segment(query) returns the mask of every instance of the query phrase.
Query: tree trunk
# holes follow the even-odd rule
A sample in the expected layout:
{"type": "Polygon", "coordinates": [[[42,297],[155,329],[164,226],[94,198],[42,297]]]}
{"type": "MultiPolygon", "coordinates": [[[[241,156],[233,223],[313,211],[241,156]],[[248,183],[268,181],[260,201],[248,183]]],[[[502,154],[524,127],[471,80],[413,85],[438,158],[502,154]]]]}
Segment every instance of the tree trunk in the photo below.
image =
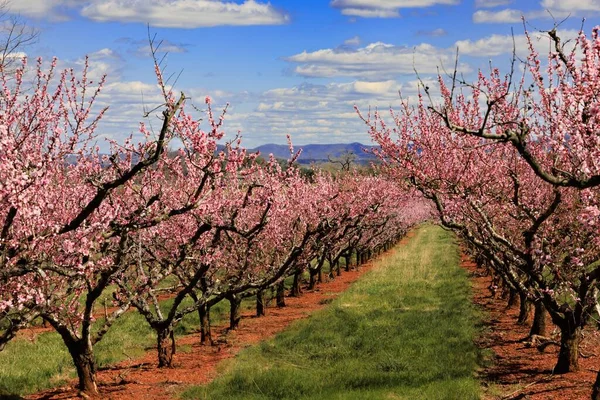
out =
{"type": "Polygon", "coordinates": [[[234,330],[238,327],[241,317],[240,313],[241,299],[236,295],[231,295],[227,297],[230,303],[230,324],[229,329],[234,330]]]}
{"type": "Polygon", "coordinates": [[[581,329],[579,326],[573,326],[568,319],[561,325],[561,344],[557,363],[554,369],[554,374],[560,374],[570,372],[578,371],[579,369],[578,359],[580,335],[581,329]]]}
{"type": "Polygon", "coordinates": [[[85,394],[92,397],[97,396],[98,392],[96,380],[96,364],[91,343],[81,340],[76,341],[78,342],[66,343],[70,354],[75,365],[79,381],[78,389],[85,394]]]}
{"type": "Polygon", "coordinates": [[[310,276],[309,282],[309,286],[308,288],[309,290],[313,290],[316,284],[316,275],[319,273],[313,269],[309,269],[309,278],[310,276]]]}
{"type": "Polygon", "coordinates": [[[347,255],[346,257],[345,255],[345,271],[348,272],[350,271],[351,263],[351,255],[347,255]]]}
{"type": "Polygon", "coordinates": [[[322,264],[318,269],[318,283],[323,283],[323,277],[322,268],[322,264]]]}
{"type": "Polygon", "coordinates": [[[302,293],[300,285],[300,280],[301,272],[299,271],[294,274],[292,287],[291,289],[290,296],[295,297],[299,297],[302,293]]]}
{"type": "Polygon", "coordinates": [[[597,374],[597,376],[595,382],[593,386],[593,390],[591,398],[593,400],[600,400],[600,370],[597,374]]]}
{"type": "Polygon", "coordinates": [[[530,336],[534,335],[545,336],[546,328],[546,311],[542,301],[538,300],[534,302],[534,316],[533,321],[529,335],[530,336]]]}
{"type": "Polygon", "coordinates": [[[527,298],[527,296],[525,293],[519,292],[520,304],[520,312],[518,318],[517,324],[521,325],[525,325],[526,324],[529,317],[530,310],[530,306],[531,304],[527,298]]]}
{"type": "Polygon", "coordinates": [[[285,301],[285,281],[283,280],[277,284],[276,291],[276,305],[278,308],[282,308],[286,306],[285,301]]]}
{"type": "Polygon", "coordinates": [[[198,313],[200,321],[200,343],[203,345],[212,344],[211,330],[210,323],[210,308],[206,304],[199,306],[198,313]]]}
{"type": "Polygon", "coordinates": [[[516,305],[517,300],[518,296],[517,295],[517,291],[511,288],[510,287],[509,292],[507,304],[507,309],[511,308],[516,305]]]}
{"type": "Polygon", "coordinates": [[[265,307],[264,294],[263,290],[258,290],[256,294],[256,315],[257,317],[264,316],[265,314],[265,307]]]}
{"type": "Polygon", "coordinates": [[[173,359],[176,349],[174,334],[171,326],[167,327],[162,327],[157,329],[157,339],[158,361],[158,368],[171,367],[172,365],[173,359]]]}

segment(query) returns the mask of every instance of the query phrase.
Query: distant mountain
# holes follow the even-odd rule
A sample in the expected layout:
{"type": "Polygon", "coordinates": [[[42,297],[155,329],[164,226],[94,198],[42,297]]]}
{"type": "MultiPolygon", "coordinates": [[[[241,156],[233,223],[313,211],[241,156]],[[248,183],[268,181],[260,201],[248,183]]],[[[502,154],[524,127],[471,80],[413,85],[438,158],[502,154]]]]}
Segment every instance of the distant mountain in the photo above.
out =
{"type": "MultiPolygon", "coordinates": [[[[293,147],[295,152],[302,148],[302,152],[298,160],[299,164],[309,164],[313,162],[327,162],[330,157],[333,159],[340,157],[347,153],[353,153],[355,156],[355,162],[362,164],[378,159],[373,154],[368,152],[376,146],[368,146],[354,141],[354,143],[324,144],[319,144],[297,145],[293,147]]],[[[262,157],[266,158],[272,153],[276,158],[287,159],[291,156],[287,145],[270,144],[265,144],[248,151],[253,152],[259,151],[262,157]]]]}

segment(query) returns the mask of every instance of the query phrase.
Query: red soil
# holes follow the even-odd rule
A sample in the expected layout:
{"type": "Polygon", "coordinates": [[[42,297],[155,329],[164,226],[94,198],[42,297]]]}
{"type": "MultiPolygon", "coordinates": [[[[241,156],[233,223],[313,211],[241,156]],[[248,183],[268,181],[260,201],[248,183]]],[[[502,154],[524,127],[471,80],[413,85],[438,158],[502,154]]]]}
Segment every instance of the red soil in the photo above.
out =
{"type": "MultiPolygon", "coordinates": [[[[483,276],[483,271],[465,256],[462,256],[462,265],[471,272],[474,297],[474,302],[486,312],[486,328],[478,344],[482,348],[491,350],[495,355],[493,364],[479,372],[485,388],[484,399],[517,399],[540,400],[558,399],[562,400],[583,399],[590,399],[592,387],[600,364],[600,341],[599,332],[592,326],[584,330],[584,335],[579,352],[588,358],[580,357],[580,371],[559,375],[551,374],[557,359],[558,346],[548,346],[543,353],[534,348],[527,348],[522,340],[527,337],[530,327],[529,323],[533,317],[523,326],[516,323],[519,312],[518,306],[506,309],[506,300],[498,298],[492,299],[488,287],[491,282],[491,276],[483,276]]],[[[547,335],[559,341],[559,332],[547,317],[547,335]]]]}
{"type": "MultiPolygon", "coordinates": [[[[281,309],[270,307],[266,309],[266,316],[257,318],[250,313],[243,313],[239,328],[229,333],[225,326],[213,327],[213,338],[220,344],[215,346],[204,346],[199,344],[199,334],[181,337],[176,341],[179,348],[187,347],[186,352],[178,352],[174,357],[174,368],[158,369],[156,350],[151,350],[142,358],[123,362],[98,372],[98,383],[101,399],[172,399],[189,385],[205,384],[213,380],[218,374],[218,364],[223,360],[233,358],[242,349],[274,336],[294,321],[308,317],[310,313],[321,308],[340,293],[345,290],[365,272],[373,266],[370,261],[355,271],[343,272],[341,276],[321,284],[313,291],[305,291],[300,298],[286,297],[286,307],[281,309]]],[[[77,381],[72,381],[69,386],[48,390],[25,397],[34,400],[67,399],[78,398],[78,393],[75,387],[77,381]]]]}

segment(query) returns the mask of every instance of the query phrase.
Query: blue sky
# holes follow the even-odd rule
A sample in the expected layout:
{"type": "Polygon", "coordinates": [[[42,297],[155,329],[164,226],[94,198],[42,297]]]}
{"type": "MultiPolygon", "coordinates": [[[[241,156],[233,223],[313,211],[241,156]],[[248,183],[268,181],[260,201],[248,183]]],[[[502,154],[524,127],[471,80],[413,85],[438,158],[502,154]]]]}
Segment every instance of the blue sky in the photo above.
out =
{"type": "MultiPolygon", "coordinates": [[[[217,106],[231,103],[224,129],[232,134],[241,131],[244,145],[250,147],[266,143],[284,143],[289,133],[295,144],[370,141],[365,126],[353,111],[353,105],[386,109],[399,103],[398,90],[406,97],[415,96],[417,87],[413,66],[425,81],[434,79],[438,66],[452,69],[457,46],[460,54],[459,68],[468,78],[490,61],[506,69],[512,52],[512,27],[519,53],[524,54],[525,45],[521,15],[527,18],[530,32],[552,29],[552,16],[558,20],[569,17],[559,28],[565,37],[575,36],[584,16],[586,32],[600,23],[600,0],[270,0],[23,0],[11,0],[8,4],[9,11],[40,32],[39,42],[22,50],[30,57],[59,58],[61,66],[80,68],[84,55],[90,55],[93,76],[109,75],[101,101],[111,107],[99,129],[102,136],[119,140],[135,132],[145,106],[152,107],[159,102],[151,60],[148,55],[147,24],[168,51],[168,72],[182,73],[176,86],[200,105],[207,94],[213,97],[217,106]]],[[[540,49],[547,49],[547,41],[535,39],[540,49]]]]}

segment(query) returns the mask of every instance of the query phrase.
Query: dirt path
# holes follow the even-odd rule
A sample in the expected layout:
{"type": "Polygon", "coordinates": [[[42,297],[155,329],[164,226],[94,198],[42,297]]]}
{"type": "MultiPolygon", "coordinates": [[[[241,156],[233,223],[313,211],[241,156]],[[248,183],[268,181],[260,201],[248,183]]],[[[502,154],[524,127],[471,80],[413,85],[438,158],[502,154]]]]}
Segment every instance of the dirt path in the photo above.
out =
{"type": "MultiPolygon", "coordinates": [[[[178,349],[186,348],[175,355],[173,368],[165,369],[157,369],[156,350],[150,350],[143,358],[122,362],[110,368],[99,371],[98,375],[99,389],[102,399],[146,399],[150,400],[173,399],[187,386],[208,383],[218,375],[218,364],[225,359],[233,358],[242,349],[274,336],[294,321],[305,318],[312,312],[323,307],[373,266],[371,261],[356,271],[344,272],[333,280],[321,284],[313,291],[305,291],[300,298],[286,297],[286,307],[282,309],[268,308],[264,317],[256,318],[250,313],[243,314],[240,326],[236,331],[227,333],[226,326],[213,327],[213,338],[222,343],[216,346],[200,346],[198,334],[181,337],[177,340],[178,349]]],[[[76,382],[72,381],[69,386],[44,391],[25,398],[35,400],[51,400],[77,398],[76,382]]]]}
{"type": "MultiPolygon", "coordinates": [[[[471,272],[474,291],[474,302],[483,308],[488,315],[485,333],[479,343],[480,347],[491,350],[495,355],[493,364],[481,371],[485,392],[484,399],[511,399],[546,400],[555,399],[566,400],[590,398],[592,385],[596,377],[596,372],[600,367],[600,341],[599,332],[591,327],[585,330],[581,348],[583,354],[592,356],[588,358],[580,358],[581,371],[562,375],[552,375],[552,369],[557,361],[558,346],[549,346],[543,354],[534,348],[527,348],[522,341],[529,333],[531,317],[525,326],[517,325],[518,305],[506,310],[506,299],[491,299],[488,287],[491,281],[491,276],[481,276],[482,271],[477,269],[473,262],[463,255],[461,264],[471,272]]],[[[547,315],[547,333],[558,338],[558,333],[547,315]]]]}

